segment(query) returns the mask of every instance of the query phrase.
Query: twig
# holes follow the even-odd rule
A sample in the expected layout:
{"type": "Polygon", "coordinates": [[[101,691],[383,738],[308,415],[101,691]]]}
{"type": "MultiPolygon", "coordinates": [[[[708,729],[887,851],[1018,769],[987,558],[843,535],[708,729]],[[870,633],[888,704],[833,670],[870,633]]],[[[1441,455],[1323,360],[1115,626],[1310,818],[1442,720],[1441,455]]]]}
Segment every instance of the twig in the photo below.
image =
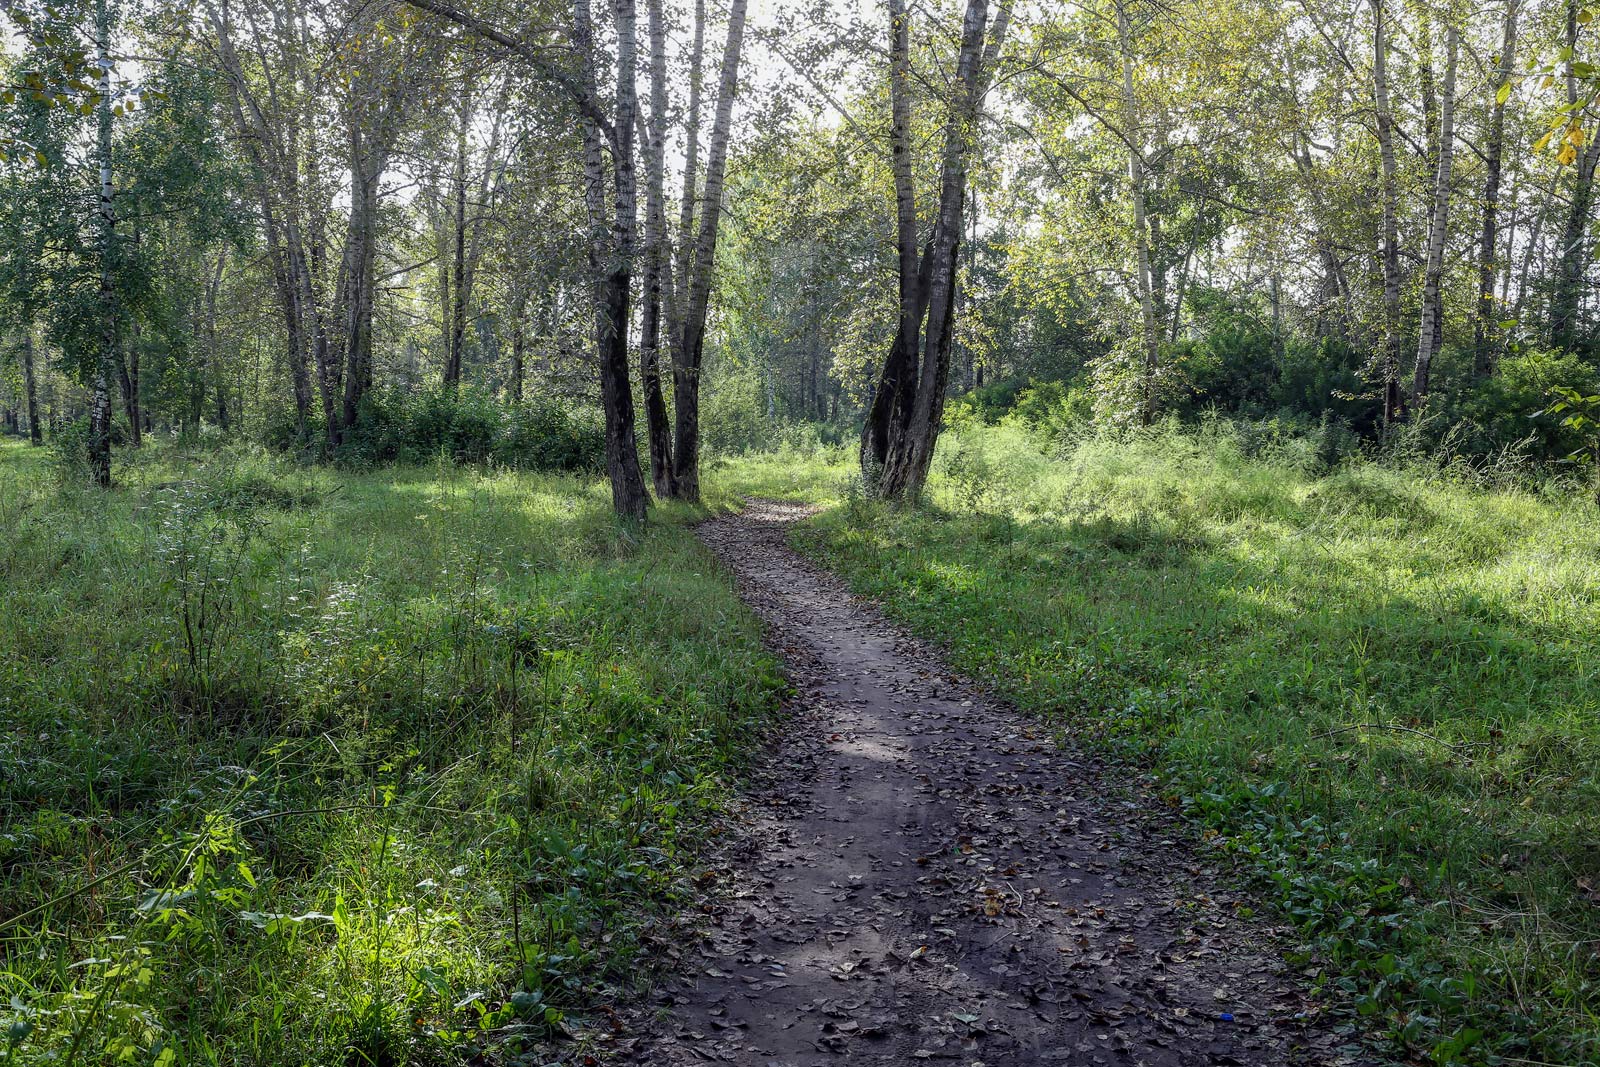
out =
{"type": "Polygon", "coordinates": [[[1330,730],[1314,736],[1314,740],[1332,737],[1339,734],[1366,729],[1387,730],[1412,734],[1429,740],[1453,750],[1478,747],[1488,747],[1486,742],[1468,742],[1452,743],[1436,736],[1411,727],[1379,723],[1361,723],[1330,730]]]}

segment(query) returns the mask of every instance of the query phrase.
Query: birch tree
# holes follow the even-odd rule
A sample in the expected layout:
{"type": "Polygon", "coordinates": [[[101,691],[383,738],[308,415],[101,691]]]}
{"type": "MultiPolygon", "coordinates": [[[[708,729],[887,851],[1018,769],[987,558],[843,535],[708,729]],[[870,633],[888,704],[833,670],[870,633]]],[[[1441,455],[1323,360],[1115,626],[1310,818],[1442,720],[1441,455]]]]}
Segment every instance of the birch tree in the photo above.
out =
{"type": "Polygon", "coordinates": [[[1494,93],[1484,151],[1484,177],[1478,263],[1478,291],[1474,317],[1474,371],[1479,378],[1491,376],[1494,370],[1499,317],[1495,294],[1495,286],[1501,265],[1498,258],[1499,226],[1503,155],[1505,144],[1506,106],[1513,88],[1520,0],[1506,0],[1501,46],[1495,60],[1491,83],[1494,93]]]}
{"type": "Polygon", "coordinates": [[[1413,403],[1420,408],[1429,392],[1432,362],[1439,344],[1442,308],[1441,287],[1445,241],[1448,228],[1454,147],[1455,92],[1458,32],[1453,22],[1446,28],[1446,65],[1443,84],[1436,154],[1437,165],[1431,205],[1425,258],[1419,343],[1411,391],[1413,403]]]}
{"type": "Polygon", "coordinates": [[[920,257],[910,123],[910,14],[901,0],[890,0],[891,165],[894,173],[899,300],[895,340],[883,363],[862,436],[860,454],[863,477],[877,494],[894,500],[918,497],[925,483],[941,424],[952,349],[951,338],[958,257],[971,154],[974,149],[983,94],[1004,42],[1011,9],[1004,0],[990,25],[987,0],[968,0],[960,35],[939,174],[937,210],[930,238],[920,257]]]}

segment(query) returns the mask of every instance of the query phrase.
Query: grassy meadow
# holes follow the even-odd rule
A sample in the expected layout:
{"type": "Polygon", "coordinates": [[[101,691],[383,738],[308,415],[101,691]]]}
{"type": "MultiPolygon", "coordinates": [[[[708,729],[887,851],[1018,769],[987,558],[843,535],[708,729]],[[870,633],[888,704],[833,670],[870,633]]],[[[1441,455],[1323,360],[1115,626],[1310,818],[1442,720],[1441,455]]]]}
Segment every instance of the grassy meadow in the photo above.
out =
{"type": "MultiPolygon", "coordinates": [[[[0,444],[0,991],[6,1028],[0,1063],[402,1065],[497,1060],[605,1022],[604,1006],[645,977],[642,952],[666,936],[661,920],[695,893],[694,855],[781,686],[756,625],[685,525],[696,513],[666,507],[640,532],[617,528],[599,482],[437,465],[358,473],[301,467],[247,448],[193,454],[157,447],[131,458],[110,495],[62,487],[49,452],[0,444]]],[[[1047,448],[1024,426],[968,427],[945,436],[925,505],[892,510],[860,494],[848,449],[790,451],[708,463],[711,506],[759,494],[828,504],[794,539],[909,626],[944,642],[958,666],[1073,737],[1119,756],[1257,884],[1270,910],[1305,933],[1302,969],[1331,1007],[1369,1017],[1398,1059],[1420,1063],[1588,1064],[1600,1058],[1600,517],[1583,493],[1354,460],[1325,471],[1310,443],[1219,425],[1047,448]]]]}
{"type": "Polygon", "coordinates": [[[1368,1016],[1415,1062],[1595,1063],[1600,1060],[1600,515],[1584,490],[1495,487],[1461,472],[1351,462],[1324,473],[1311,445],[1215,425],[1197,432],[1161,431],[1136,440],[1091,439],[1048,451],[1020,426],[969,429],[944,438],[926,507],[892,511],[856,492],[846,454],[753,458],[724,473],[727,488],[836,504],[797,533],[797,545],[839,571],[913,629],[944,642],[956,664],[1068,733],[1114,750],[1158,777],[1159,794],[1188,812],[1215,847],[1246,860],[1270,899],[1318,949],[1302,965],[1336,1003],[1368,1016]]]}
{"type": "Polygon", "coordinates": [[[458,1062],[487,1047],[506,1060],[541,1037],[591,1023],[617,990],[640,980],[640,950],[691,892],[693,845],[715,816],[734,766],[773,706],[778,679],[753,623],[709,557],[670,509],[636,535],[615,527],[603,485],[571,478],[473,471],[445,464],[360,475],[300,468],[247,449],[192,455],[151,447],[117,472],[122,486],[108,494],[59,488],[49,452],[0,444],[0,933],[0,1064],[417,1064],[458,1062]]]}

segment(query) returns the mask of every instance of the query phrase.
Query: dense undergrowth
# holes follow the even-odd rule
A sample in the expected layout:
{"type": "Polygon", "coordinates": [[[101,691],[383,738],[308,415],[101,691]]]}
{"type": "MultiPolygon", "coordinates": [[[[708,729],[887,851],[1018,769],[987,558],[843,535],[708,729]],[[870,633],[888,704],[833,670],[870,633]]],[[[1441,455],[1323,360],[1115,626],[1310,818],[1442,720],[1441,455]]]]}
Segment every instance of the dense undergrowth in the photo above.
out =
{"type": "Polygon", "coordinates": [[[638,978],[638,953],[658,915],[688,891],[690,848],[716,810],[728,771],[771,706],[777,679],[754,625],[693,536],[670,520],[631,535],[614,525],[602,485],[570,478],[475,471],[445,464],[358,476],[238,449],[186,457],[170,449],[131,454],[111,494],[60,489],[41,451],[0,444],[0,566],[7,600],[0,635],[0,1064],[446,1064],[490,1043],[504,1051],[571,1025],[638,978]]]}
{"type": "Polygon", "coordinates": [[[1270,900],[1298,924],[1316,951],[1300,963],[1335,1003],[1373,1018],[1415,1062],[1600,1063],[1600,514],[1581,485],[1519,486],[1501,470],[1386,465],[1356,458],[1327,469],[1314,439],[1264,437],[1261,427],[1212,426],[1116,439],[1091,437],[1051,450],[1020,425],[969,429],[943,439],[927,506],[895,511],[850,489],[844,453],[751,457],[726,473],[743,491],[840,501],[799,534],[799,542],[916,630],[944,640],[957,664],[1078,738],[1113,748],[1160,777],[1159,793],[1189,813],[1213,845],[1249,861],[1270,900]]]}
{"type": "Polygon", "coordinates": [[[394,464],[427,464],[442,458],[465,464],[488,464],[514,470],[587,474],[598,474],[604,467],[604,429],[600,413],[589,406],[558,397],[537,397],[507,406],[485,389],[463,386],[454,390],[432,389],[412,394],[396,390],[381,390],[368,395],[362,402],[359,418],[335,448],[321,434],[304,439],[291,421],[274,422],[260,435],[264,444],[277,451],[332,458],[347,469],[365,469],[394,464]]]}

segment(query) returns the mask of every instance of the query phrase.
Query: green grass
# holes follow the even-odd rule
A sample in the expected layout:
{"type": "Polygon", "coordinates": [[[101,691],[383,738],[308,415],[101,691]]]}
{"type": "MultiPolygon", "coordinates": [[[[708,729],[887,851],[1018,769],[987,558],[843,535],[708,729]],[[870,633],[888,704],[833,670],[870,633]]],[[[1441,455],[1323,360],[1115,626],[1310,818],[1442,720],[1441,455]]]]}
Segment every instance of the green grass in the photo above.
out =
{"type": "Polygon", "coordinates": [[[927,507],[887,510],[848,490],[842,454],[735,465],[727,492],[788,488],[789,495],[844,502],[799,532],[797,541],[914,629],[945,641],[956,664],[1067,731],[1157,772],[1169,802],[1185,807],[1217,847],[1250,860],[1269,897],[1320,951],[1300,964],[1338,1003],[1372,1017],[1414,1060],[1595,1063],[1600,1054],[1600,518],[1586,494],[1476,488],[1438,473],[1355,464],[1319,478],[1294,445],[1247,459],[1252,442],[1222,428],[1196,435],[1167,431],[1134,441],[1091,440],[1049,457],[1020,428],[952,433],[942,443],[927,507]]]}
{"type": "Polygon", "coordinates": [[[59,489],[47,454],[6,443],[0,453],[0,932],[0,1064],[440,1064],[572,1026],[640,976],[641,950],[663,915],[691,893],[693,847],[725,797],[730,773],[771,710],[778,681],[752,618],[672,509],[635,535],[614,526],[603,485],[567,478],[477,472],[445,466],[360,475],[301,469],[243,449],[194,457],[152,448],[119,471],[122,486],[109,494],[59,489]]]}

